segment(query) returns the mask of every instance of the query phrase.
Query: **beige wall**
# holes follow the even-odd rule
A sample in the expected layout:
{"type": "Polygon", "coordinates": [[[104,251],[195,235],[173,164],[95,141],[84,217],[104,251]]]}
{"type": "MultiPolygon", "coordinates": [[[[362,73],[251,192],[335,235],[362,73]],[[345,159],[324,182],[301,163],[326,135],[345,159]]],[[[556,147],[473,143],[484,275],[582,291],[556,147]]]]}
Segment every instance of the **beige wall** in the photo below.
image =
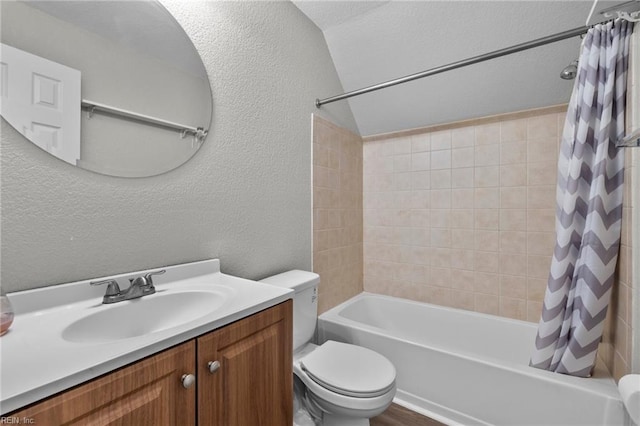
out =
{"type": "Polygon", "coordinates": [[[525,320],[538,322],[554,243],[554,217],[557,153],[566,108],[561,106],[476,120],[380,138],[364,138],[364,289],[368,291],[525,320]]]}
{"type": "Polygon", "coordinates": [[[323,312],[332,307],[363,291],[362,202],[362,141],[360,136],[314,115],[313,127],[313,270],[321,276],[319,291],[319,313],[323,312]]]}
{"type": "MultiPolygon", "coordinates": [[[[640,311],[635,313],[636,319],[634,320],[634,301],[637,312],[639,307],[637,298],[640,290],[637,281],[639,263],[637,238],[640,214],[637,209],[640,180],[639,168],[640,156],[639,148],[625,148],[625,186],[620,250],[613,293],[602,343],[599,353],[616,380],[628,373],[640,373],[640,353],[635,355],[635,366],[633,357],[634,333],[636,337],[636,352],[640,346],[640,331],[636,328],[640,318],[640,311]]],[[[626,129],[628,133],[640,127],[640,33],[635,31],[632,38],[631,55],[627,101],[626,129]]]]}
{"type": "Polygon", "coordinates": [[[632,307],[634,288],[632,265],[633,254],[632,245],[632,229],[631,222],[634,207],[632,193],[637,190],[632,183],[632,176],[637,166],[637,156],[627,147],[625,162],[625,187],[621,238],[621,242],[616,274],[616,281],[613,288],[612,299],[607,317],[604,335],[599,353],[616,380],[631,372],[632,350],[632,307]]]}

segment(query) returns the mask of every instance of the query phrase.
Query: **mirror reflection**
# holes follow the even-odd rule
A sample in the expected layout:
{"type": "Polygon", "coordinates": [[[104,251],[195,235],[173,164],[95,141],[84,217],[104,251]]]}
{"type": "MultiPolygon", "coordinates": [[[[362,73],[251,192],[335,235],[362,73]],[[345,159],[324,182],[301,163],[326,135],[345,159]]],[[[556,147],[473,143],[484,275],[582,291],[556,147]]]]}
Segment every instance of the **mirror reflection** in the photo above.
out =
{"type": "Polygon", "coordinates": [[[115,2],[111,1],[20,1],[2,2],[0,46],[1,64],[0,85],[0,115],[32,142],[67,163],[102,174],[126,177],[152,176],[168,171],[182,164],[194,155],[205,139],[211,121],[212,105],[210,86],[203,63],[188,36],[166,9],[156,1],[115,2]]]}

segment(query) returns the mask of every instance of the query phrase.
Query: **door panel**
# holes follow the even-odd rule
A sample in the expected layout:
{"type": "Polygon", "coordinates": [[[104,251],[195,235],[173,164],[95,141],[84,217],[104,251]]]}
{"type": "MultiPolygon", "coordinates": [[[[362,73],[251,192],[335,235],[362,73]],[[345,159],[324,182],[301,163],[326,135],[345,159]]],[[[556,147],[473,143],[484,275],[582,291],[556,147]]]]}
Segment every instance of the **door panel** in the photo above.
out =
{"type": "Polygon", "coordinates": [[[74,165],[80,157],[81,73],[77,70],[20,50],[5,44],[0,44],[0,113],[10,124],[38,146],[65,161],[74,165]]]}

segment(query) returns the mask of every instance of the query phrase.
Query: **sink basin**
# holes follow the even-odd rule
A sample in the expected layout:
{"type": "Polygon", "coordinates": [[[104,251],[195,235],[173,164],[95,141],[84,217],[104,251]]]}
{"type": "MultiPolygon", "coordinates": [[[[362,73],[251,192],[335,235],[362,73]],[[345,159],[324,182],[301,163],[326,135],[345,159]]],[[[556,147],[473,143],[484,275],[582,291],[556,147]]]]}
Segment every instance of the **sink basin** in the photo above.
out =
{"type": "Polygon", "coordinates": [[[213,312],[221,306],[227,298],[226,294],[210,291],[187,291],[153,295],[98,307],[99,311],[83,317],[73,322],[62,331],[62,338],[67,341],[79,343],[104,343],[141,336],[173,328],[195,320],[213,312]]]}

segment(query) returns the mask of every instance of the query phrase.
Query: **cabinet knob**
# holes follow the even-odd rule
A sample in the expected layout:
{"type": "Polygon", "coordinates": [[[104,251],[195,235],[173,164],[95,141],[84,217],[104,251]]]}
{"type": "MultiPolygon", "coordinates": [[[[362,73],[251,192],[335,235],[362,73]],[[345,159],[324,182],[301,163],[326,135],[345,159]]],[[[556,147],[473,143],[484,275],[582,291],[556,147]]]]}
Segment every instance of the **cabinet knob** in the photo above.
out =
{"type": "Polygon", "coordinates": [[[218,361],[209,361],[207,365],[210,373],[215,373],[220,367],[220,362],[218,361]]]}
{"type": "Polygon", "coordinates": [[[196,379],[196,377],[192,374],[186,374],[182,375],[181,380],[183,387],[188,389],[189,388],[195,383],[196,379]]]}

